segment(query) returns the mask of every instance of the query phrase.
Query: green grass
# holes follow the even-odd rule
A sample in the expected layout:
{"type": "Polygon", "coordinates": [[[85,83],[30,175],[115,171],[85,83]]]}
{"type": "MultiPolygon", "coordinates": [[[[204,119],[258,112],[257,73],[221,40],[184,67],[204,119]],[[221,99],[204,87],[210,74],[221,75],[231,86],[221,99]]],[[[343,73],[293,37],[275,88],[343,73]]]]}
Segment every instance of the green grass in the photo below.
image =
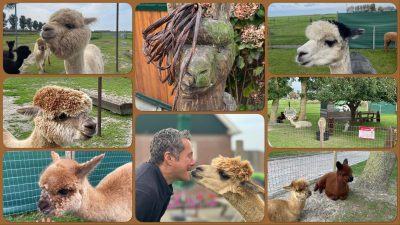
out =
{"type": "MultiPolygon", "coordinates": [[[[18,215],[4,216],[4,220],[11,222],[34,222],[39,221],[45,218],[49,218],[49,217],[39,212],[27,212],[29,213],[17,214],[18,215]]],[[[89,222],[91,221],[81,219],[75,216],[71,215],[65,215],[61,217],[52,217],[51,220],[55,222],[89,222]]]]}
{"type": "MultiPolygon", "coordinates": [[[[132,33],[128,34],[126,39],[119,38],[119,72],[116,72],[115,60],[116,56],[115,52],[116,48],[115,37],[115,33],[109,32],[104,32],[100,33],[92,33],[92,38],[91,43],[97,45],[100,49],[104,57],[105,68],[104,69],[106,74],[125,74],[131,71],[132,67],[132,59],[123,53],[127,51],[132,50],[132,33]]],[[[52,54],[50,60],[52,65],[48,66],[46,63],[46,74],[60,74],[65,73],[64,67],[63,60],[57,58],[52,54]]],[[[33,51],[35,41],[40,36],[36,33],[21,33],[18,37],[18,45],[27,45],[33,51]]],[[[38,70],[34,63],[28,66],[25,72],[27,74],[38,74],[38,70]]],[[[9,35],[5,34],[3,38],[3,49],[8,49],[6,42],[15,39],[15,35],[9,35]]]]}
{"type": "MultiPolygon", "coordinates": [[[[287,75],[292,74],[330,74],[329,68],[326,66],[305,68],[298,65],[295,61],[296,49],[268,49],[268,68],[271,73],[276,74],[283,74],[287,75]]],[[[367,57],[379,75],[380,74],[392,74],[396,72],[397,68],[397,58],[396,51],[390,51],[386,54],[383,49],[378,49],[374,50],[370,49],[350,49],[350,51],[358,52],[367,57]]]]}
{"type": "Polygon", "coordinates": [[[270,152],[268,156],[270,158],[284,157],[289,156],[297,156],[301,155],[310,154],[310,152],[298,151],[273,151],[275,152],[270,152]]]}

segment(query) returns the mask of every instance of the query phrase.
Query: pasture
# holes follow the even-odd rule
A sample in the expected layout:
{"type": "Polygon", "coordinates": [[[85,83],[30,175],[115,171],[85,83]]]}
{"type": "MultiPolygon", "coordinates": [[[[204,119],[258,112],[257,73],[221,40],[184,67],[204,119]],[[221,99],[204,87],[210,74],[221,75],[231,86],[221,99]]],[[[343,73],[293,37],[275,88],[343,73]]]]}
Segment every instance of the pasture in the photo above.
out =
{"type": "MultiPolygon", "coordinates": [[[[132,51],[132,33],[130,32],[126,33],[126,35],[120,35],[119,40],[119,47],[118,51],[119,59],[119,71],[116,73],[116,43],[115,32],[92,32],[92,35],[90,43],[94,44],[99,47],[103,55],[104,62],[105,66],[104,70],[106,74],[128,74],[132,69],[132,59],[129,55],[129,51],[132,51]]],[[[35,41],[39,38],[39,34],[35,32],[24,32],[18,34],[18,45],[27,45],[33,52],[35,41]]],[[[51,65],[46,64],[46,74],[63,74],[65,73],[63,61],[51,54],[51,65]]],[[[39,72],[33,60],[29,58],[25,60],[26,68],[23,64],[23,74],[38,74],[39,72]]],[[[3,40],[3,49],[8,49],[6,41],[15,40],[15,35],[4,33],[3,40]]]]}

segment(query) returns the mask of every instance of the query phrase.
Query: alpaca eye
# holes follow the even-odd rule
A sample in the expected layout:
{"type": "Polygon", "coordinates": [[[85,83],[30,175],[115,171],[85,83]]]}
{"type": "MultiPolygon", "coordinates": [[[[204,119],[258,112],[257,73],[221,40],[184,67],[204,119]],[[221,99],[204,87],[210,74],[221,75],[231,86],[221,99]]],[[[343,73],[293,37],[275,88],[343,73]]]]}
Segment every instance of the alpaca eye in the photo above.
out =
{"type": "Polygon", "coordinates": [[[58,121],[64,121],[69,117],[64,113],[59,114],[58,116],[56,116],[55,120],[58,121]]]}
{"type": "Polygon", "coordinates": [[[225,173],[224,171],[220,170],[218,172],[220,177],[221,177],[222,180],[226,180],[230,179],[230,176],[226,174],[225,173]]]}
{"type": "Polygon", "coordinates": [[[330,47],[331,47],[338,41],[334,40],[325,40],[325,44],[329,46],[330,47]]]}
{"type": "Polygon", "coordinates": [[[64,197],[68,195],[69,191],[68,189],[60,189],[59,191],[58,189],[58,194],[64,197]]]}
{"type": "Polygon", "coordinates": [[[74,27],[74,25],[72,24],[65,24],[65,28],[66,27],[69,29],[73,29],[74,27]]]}

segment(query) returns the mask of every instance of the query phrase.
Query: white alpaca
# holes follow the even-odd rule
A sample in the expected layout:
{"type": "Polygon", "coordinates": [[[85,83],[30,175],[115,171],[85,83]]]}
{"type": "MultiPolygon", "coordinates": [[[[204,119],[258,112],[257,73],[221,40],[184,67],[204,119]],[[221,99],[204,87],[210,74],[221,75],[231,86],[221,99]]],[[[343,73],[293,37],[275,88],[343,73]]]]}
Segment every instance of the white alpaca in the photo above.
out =
{"type": "Polygon", "coordinates": [[[34,57],[35,61],[40,73],[44,73],[45,71],[45,65],[47,59],[50,66],[50,50],[47,45],[45,41],[41,38],[38,38],[35,43],[33,53],[32,53],[34,57]]]}
{"type": "Polygon", "coordinates": [[[55,148],[68,146],[78,141],[90,139],[96,132],[97,125],[89,115],[92,108],[92,102],[90,98],[86,93],[72,89],[55,86],[46,86],[37,91],[33,99],[33,106],[22,108],[17,110],[19,113],[34,117],[35,126],[30,136],[24,140],[18,140],[9,132],[3,128],[3,141],[5,146],[9,148],[55,148]]]}
{"type": "Polygon", "coordinates": [[[349,48],[349,40],[356,38],[364,33],[364,29],[354,29],[352,30],[343,24],[335,21],[316,21],[307,27],[305,33],[309,41],[297,49],[296,62],[300,65],[305,67],[318,66],[329,66],[331,74],[376,74],[375,70],[370,63],[367,58],[358,53],[352,52],[350,55],[349,48]]]}
{"type": "Polygon", "coordinates": [[[61,9],[53,14],[42,29],[41,36],[48,44],[52,52],[58,57],[64,60],[64,66],[67,74],[104,74],[104,64],[102,55],[100,49],[96,46],[89,43],[91,36],[91,32],[88,25],[97,20],[94,18],[84,18],[81,13],[75,10],[67,9],[61,9]]]}
{"type": "Polygon", "coordinates": [[[312,123],[308,121],[292,121],[294,120],[290,118],[288,119],[292,125],[296,128],[307,128],[312,126],[312,123]]]}

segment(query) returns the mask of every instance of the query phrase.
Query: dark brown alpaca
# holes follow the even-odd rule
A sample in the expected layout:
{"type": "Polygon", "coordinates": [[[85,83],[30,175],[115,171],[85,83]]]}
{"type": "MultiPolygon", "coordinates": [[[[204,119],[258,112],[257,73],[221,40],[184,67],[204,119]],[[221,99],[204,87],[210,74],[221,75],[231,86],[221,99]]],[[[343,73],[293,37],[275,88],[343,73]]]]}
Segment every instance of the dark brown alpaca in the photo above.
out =
{"type": "Polygon", "coordinates": [[[321,194],[324,189],[326,194],[330,199],[335,200],[335,201],[339,199],[344,200],[347,198],[349,190],[348,182],[353,181],[352,170],[348,164],[348,160],[346,158],[343,162],[343,164],[338,161],[336,163],[337,171],[328,173],[322,176],[317,182],[314,188],[314,191],[320,190],[319,191],[321,194]]]}

